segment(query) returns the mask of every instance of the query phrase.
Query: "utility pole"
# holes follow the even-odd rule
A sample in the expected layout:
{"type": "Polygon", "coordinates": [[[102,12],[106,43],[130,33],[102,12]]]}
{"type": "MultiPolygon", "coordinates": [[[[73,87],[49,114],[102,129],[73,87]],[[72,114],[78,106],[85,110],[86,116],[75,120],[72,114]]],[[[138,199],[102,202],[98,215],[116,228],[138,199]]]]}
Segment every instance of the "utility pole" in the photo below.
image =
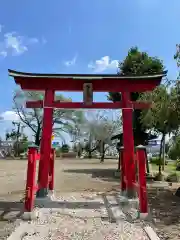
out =
{"type": "Polygon", "coordinates": [[[16,137],[16,141],[17,151],[16,154],[18,158],[19,156],[19,138],[21,134],[20,131],[21,127],[21,123],[20,122],[16,122],[14,121],[11,123],[15,126],[17,126],[16,137]]]}

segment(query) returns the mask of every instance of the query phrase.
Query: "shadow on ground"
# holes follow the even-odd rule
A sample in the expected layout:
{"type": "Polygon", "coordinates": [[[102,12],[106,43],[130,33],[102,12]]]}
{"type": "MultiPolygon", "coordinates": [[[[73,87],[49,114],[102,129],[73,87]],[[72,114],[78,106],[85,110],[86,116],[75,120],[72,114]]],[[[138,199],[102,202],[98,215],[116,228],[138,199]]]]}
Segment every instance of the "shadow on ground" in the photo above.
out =
{"type": "Polygon", "coordinates": [[[180,223],[180,198],[174,195],[175,191],[175,189],[157,188],[149,188],[148,191],[148,199],[150,208],[154,218],[157,220],[156,222],[157,226],[159,222],[159,224],[168,225],[172,225],[180,223]]]}
{"type": "Polygon", "coordinates": [[[90,176],[93,178],[98,178],[104,181],[108,181],[115,182],[119,183],[119,177],[115,177],[114,174],[117,169],[101,169],[103,168],[99,169],[94,168],[92,169],[70,169],[64,170],[64,172],[69,173],[86,174],[92,175],[90,176]]]}
{"type": "MultiPolygon", "coordinates": [[[[162,186],[165,184],[160,183],[158,187],[157,188],[156,183],[155,181],[153,185],[150,180],[150,186],[148,186],[148,199],[150,208],[153,215],[153,218],[157,219],[159,223],[168,226],[166,225],[171,225],[180,223],[180,198],[174,195],[174,194],[176,190],[172,188],[162,186]]],[[[111,181],[119,183],[119,177],[114,177],[114,173],[117,169],[69,169],[63,171],[70,173],[89,174],[94,178],[99,178],[105,181],[111,181]]]]}
{"type": "MultiPolygon", "coordinates": [[[[159,234],[162,233],[170,237],[174,228],[177,231],[173,234],[179,234],[178,228],[179,230],[178,224],[180,224],[180,199],[174,195],[175,189],[170,189],[158,187],[149,187],[148,189],[149,205],[151,209],[151,212],[154,218],[158,219],[155,224],[158,230],[159,234]]],[[[122,202],[120,203],[118,199],[118,192],[114,190],[113,192],[108,194],[104,193],[99,195],[102,201],[96,201],[96,199],[92,197],[86,199],[78,202],[66,201],[56,201],[48,202],[44,205],[38,204],[35,205],[39,207],[50,208],[53,212],[53,208],[65,209],[94,209],[100,211],[103,206],[107,209],[107,216],[102,218],[103,222],[104,221],[116,222],[116,218],[112,211],[112,207],[119,207],[117,208],[123,211],[126,207],[122,202]],[[114,196],[115,202],[110,203],[107,196],[114,196]]],[[[24,206],[24,202],[0,201],[0,215],[1,221],[13,221],[20,217],[23,212],[24,206]],[[8,214],[10,217],[6,218],[8,214]]],[[[127,221],[131,222],[131,220],[126,214],[127,221]]]]}
{"type": "MultiPolygon", "coordinates": [[[[50,201],[46,202],[43,204],[38,202],[38,200],[35,204],[35,207],[42,208],[46,208],[57,211],[57,209],[71,209],[75,210],[76,209],[99,210],[100,213],[102,209],[102,208],[106,208],[107,216],[101,216],[102,220],[107,220],[110,222],[116,222],[117,220],[111,208],[114,207],[118,207],[118,209],[122,211],[125,206],[126,208],[127,204],[119,201],[119,193],[114,192],[112,193],[102,193],[98,195],[100,199],[101,200],[97,201],[92,197],[85,197],[84,195],[85,201],[78,201],[74,202],[68,201],[50,201]],[[112,196],[113,197],[115,201],[113,203],[108,200],[108,196],[112,196]],[[90,201],[93,200],[95,201],[90,201]]],[[[0,201],[0,221],[14,221],[19,218],[21,218],[21,217],[24,212],[24,203],[22,202],[0,201]]]]}

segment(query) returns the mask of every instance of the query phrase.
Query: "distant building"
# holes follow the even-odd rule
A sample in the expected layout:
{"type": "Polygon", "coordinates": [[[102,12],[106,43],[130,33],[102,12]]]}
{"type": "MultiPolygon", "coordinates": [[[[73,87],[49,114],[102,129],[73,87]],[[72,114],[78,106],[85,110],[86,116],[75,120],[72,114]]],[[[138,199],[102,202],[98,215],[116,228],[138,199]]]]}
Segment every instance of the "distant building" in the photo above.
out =
{"type": "Polygon", "coordinates": [[[159,153],[160,149],[160,142],[162,141],[155,139],[157,140],[150,140],[148,141],[148,145],[146,146],[147,152],[148,153],[159,153]]]}

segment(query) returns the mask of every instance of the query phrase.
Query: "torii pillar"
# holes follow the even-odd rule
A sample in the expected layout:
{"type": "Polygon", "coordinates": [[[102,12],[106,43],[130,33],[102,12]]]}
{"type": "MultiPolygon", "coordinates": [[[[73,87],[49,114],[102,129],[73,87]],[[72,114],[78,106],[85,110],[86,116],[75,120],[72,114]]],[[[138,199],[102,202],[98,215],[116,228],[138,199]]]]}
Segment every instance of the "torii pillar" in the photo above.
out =
{"type": "Polygon", "coordinates": [[[50,162],[49,162],[51,151],[51,141],[53,122],[53,108],[47,106],[51,105],[54,101],[54,94],[55,94],[54,90],[50,89],[47,90],[45,90],[44,105],[43,125],[42,126],[42,135],[41,139],[40,154],[39,170],[38,179],[39,189],[37,192],[36,196],[41,198],[47,196],[48,192],[48,186],[49,178],[48,180],[49,174],[49,166],[50,162]]]}
{"type": "Polygon", "coordinates": [[[124,156],[124,160],[126,165],[126,169],[128,169],[128,171],[126,171],[127,177],[127,182],[126,191],[127,197],[131,198],[135,197],[135,191],[133,183],[135,182],[135,171],[134,152],[134,145],[133,126],[133,107],[131,103],[130,102],[130,93],[128,92],[122,92],[122,102],[123,106],[122,110],[123,128],[123,136],[124,156]]]}

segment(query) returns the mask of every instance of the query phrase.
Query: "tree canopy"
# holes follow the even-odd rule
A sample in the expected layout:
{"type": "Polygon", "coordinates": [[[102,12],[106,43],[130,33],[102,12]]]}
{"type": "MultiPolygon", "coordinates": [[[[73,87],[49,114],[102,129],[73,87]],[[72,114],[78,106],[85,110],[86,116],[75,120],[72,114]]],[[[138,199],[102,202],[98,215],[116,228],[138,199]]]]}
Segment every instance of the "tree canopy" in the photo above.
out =
{"type": "Polygon", "coordinates": [[[152,102],[152,107],[148,109],[142,111],[141,118],[141,122],[147,129],[151,129],[158,133],[165,134],[171,133],[172,131],[177,129],[179,124],[178,117],[178,113],[176,110],[176,96],[175,89],[173,88],[169,89],[164,85],[160,85],[160,86],[155,89],[155,90],[151,92],[147,92],[141,95],[141,99],[144,101],[148,101],[152,102]]]}
{"type": "MultiPolygon", "coordinates": [[[[164,66],[162,61],[158,58],[149,56],[147,52],[142,52],[136,47],[132,47],[128,52],[127,56],[125,58],[122,62],[119,62],[118,73],[120,75],[132,76],[133,75],[144,75],[151,74],[160,73],[164,70],[164,66]]],[[[135,111],[134,109],[133,124],[135,140],[135,145],[142,144],[144,144],[147,139],[147,134],[144,134],[146,130],[146,129],[142,124],[140,120],[141,114],[141,110],[136,109],[135,111]]],[[[114,102],[122,100],[121,99],[121,94],[119,93],[113,93],[109,92],[108,99],[114,102]]],[[[131,95],[131,100],[133,101],[137,101],[139,97],[140,94],[136,92],[132,92],[131,95]]]]}
{"type": "MultiPolygon", "coordinates": [[[[180,68],[180,44],[176,44],[176,52],[174,56],[175,61],[176,59],[177,67],[180,68]]],[[[180,77],[180,73],[179,71],[178,80],[180,77]]]]}
{"type": "MultiPolygon", "coordinates": [[[[31,109],[27,109],[25,105],[25,101],[30,100],[30,101],[35,100],[42,100],[44,97],[44,92],[34,92],[18,90],[14,93],[14,99],[13,97],[14,105],[14,109],[15,111],[18,115],[21,121],[26,127],[30,128],[34,136],[36,145],[39,145],[41,140],[42,125],[43,119],[43,109],[35,108],[31,109]]],[[[72,129],[74,126],[75,120],[78,121],[82,117],[79,111],[75,111],[64,109],[54,109],[53,118],[53,131],[54,135],[58,136],[63,138],[62,133],[63,132],[69,133],[72,129]]],[[[65,101],[71,101],[71,99],[70,98],[66,98],[62,95],[60,94],[55,96],[56,100],[65,101]]]]}
{"type": "Polygon", "coordinates": [[[103,110],[105,111],[90,111],[85,113],[85,117],[83,122],[79,123],[78,127],[77,136],[78,137],[74,137],[74,143],[77,139],[77,144],[76,144],[79,151],[80,152],[84,149],[87,154],[88,152],[88,157],[90,158],[92,157],[92,153],[95,151],[99,152],[101,156],[101,160],[104,161],[104,156],[106,151],[110,147],[112,143],[111,138],[121,127],[121,122],[118,115],[116,113],[115,115],[113,111],[109,111],[103,110]]]}

